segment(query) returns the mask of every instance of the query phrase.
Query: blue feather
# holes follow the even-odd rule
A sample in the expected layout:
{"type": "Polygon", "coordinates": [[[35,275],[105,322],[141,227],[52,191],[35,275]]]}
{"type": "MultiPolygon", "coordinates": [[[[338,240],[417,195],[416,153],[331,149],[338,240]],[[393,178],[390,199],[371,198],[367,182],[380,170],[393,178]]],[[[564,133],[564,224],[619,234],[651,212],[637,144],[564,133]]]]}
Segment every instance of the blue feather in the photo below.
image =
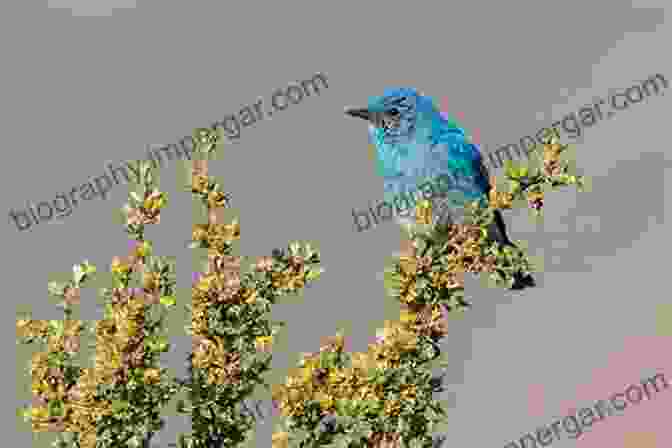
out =
{"type": "Polygon", "coordinates": [[[372,97],[369,101],[367,109],[381,119],[369,125],[369,140],[376,146],[378,159],[377,172],[385,181],[385,200],[392,200],[399,195],[416,189],[417,185],[425,181],[428,177],[435,178],[442,174],[453,180],[450,193],[456,204],[486,198],[490,188],[488,176],[478,147],[468,140],[465,130],[455,123],[444,118],[429,97],[421,95],[413,88],[395,88],[386,90],[382,96],[372,97]]]}

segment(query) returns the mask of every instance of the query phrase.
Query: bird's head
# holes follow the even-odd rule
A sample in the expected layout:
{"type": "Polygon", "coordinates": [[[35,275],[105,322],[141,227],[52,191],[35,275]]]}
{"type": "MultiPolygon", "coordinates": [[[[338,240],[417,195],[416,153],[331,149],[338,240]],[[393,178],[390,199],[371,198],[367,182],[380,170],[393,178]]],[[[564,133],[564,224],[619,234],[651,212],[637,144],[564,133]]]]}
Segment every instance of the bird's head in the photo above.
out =
{"type": "Polygon", "coordinates": [[[380,141],[388,143],[403,143],[412,141],[421,122],[424,103],[423,98],[414,88],[396,88],[386,90],[382,96],[373,97],[369,100],[367,108],[346,108],[346,114],[367,120],[380,141]]]}

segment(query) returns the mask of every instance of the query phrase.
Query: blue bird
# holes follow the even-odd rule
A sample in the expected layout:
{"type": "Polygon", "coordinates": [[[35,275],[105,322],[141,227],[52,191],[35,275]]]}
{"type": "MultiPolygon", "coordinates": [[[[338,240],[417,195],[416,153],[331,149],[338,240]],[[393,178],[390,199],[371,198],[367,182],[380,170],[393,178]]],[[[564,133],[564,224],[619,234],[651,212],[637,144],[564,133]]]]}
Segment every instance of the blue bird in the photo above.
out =
{"type": "MultiPolygon", "coordinates": [[[[386,202],[392,203],[401,196],[412,195],[419,185],[428,180],[439,180],[443,184],[439,191],[432,189],[430,196],[434,222],[441,226],[455,222],[464,216],[464,205],[468,202],[479,201],[486,205],[491,187],[488,173],[478,147],[469,141],[464,130],[456,122],[444,117],[435,106],[431,98],[420,94],[413,88],[395,88],[386,90],[382,96],[371,97],[366,108],[346,108],[346,114],[367,120],[369,124],[369,138],[377,152],[377,172],[384,180],[384,197],[386,202]]],[[[505,224],[500,212],[496,210],[494,221],[488,230],[490,238],[506,246],[515,246],[507,236],[505,224]]],[[[529,275],[525,277],[519,275],[515,278],[514,289],[520,289],[526,286],[534,286],[534,281],[529,275]]],[[[413,217],[400,217],[396,219],[402,224],[412,221],[413,217]]]]}

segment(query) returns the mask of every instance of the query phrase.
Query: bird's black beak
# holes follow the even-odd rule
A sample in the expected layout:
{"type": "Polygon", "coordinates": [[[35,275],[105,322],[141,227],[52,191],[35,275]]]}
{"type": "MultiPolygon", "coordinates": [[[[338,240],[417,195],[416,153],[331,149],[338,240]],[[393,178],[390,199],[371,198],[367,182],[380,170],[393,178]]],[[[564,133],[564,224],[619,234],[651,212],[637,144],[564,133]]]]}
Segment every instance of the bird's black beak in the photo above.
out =
{"type": "Polygon", "coordinates": [[[367,109],[363,108],[359,108],[361,109],[346,109],[345,113],[348,115],[364,119],[368,121],[372,121],[374,115],[367,109]]]}

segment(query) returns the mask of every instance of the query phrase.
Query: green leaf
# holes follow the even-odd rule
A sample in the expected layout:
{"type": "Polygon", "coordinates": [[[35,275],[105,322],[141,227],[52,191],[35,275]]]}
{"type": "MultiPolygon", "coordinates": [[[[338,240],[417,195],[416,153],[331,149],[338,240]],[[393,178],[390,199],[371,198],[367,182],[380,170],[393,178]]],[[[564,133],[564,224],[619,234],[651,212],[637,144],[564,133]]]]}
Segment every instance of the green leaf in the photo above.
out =
{"type": "Polygon", "coordinates": [[[134,199],[137,203],[141,204],[143,201],[143,200],[136,191],[131,191],[129,194],[132,199],[134,199]]]}
{"type": "Polygon", "coordinates": [[[112,403],[112,408],[113,412],[117,413],[126,410],[129,406],[129,402],[122,400],[113,400],[112,403]]]}
{"type": "Polygon", "coordinates": [[[508,177],[515,178],[516,170],[516,169],[512,161],[508,159],[504,161],[505,175],[508,177]]]}
{"type": "Polygon", "coordinates": [[[300,243],[298,242],[292,242],[289,246],[289,252],[292,254],[298,254],[300,250],[300,243]]]}
{"type": "Polygon", "coordinates": [[[16,409],[16,415],[21,418],[25,421],[29,421],[31,415],[31,411],[30,407],[20,407],[16,409]]]}
{"type": "Polygon", "coordinates": [[[50,320],[49,322],[49,326],[54,332],[55,336],[59,337],[63,335],[64,333],[64,325],[62,320],[50,320]]]}
{"type": "Polygon", "coordinates": [[[88,262],[88,260],[84,260],[83,264],[82,265],[86,274],[92,274],[96,272],[97,271],[96,267],[88,262]]]}
{"type": "Polygon", "coordinates": [[[142,443],[139,436],[135,435],[129,439],[126,445],[132,448],[138,448],[140,447],[142,443]]]}
{"type": "Polygon", "coordinates": [[[324,270],[323,268],[319,268],[315,269],[310,269],[306,275],[306,279],[307,281],[311,281],[316,279],[320,277],[324,270]]]}
{"type": "Polygon", "coordinates": [[[164,351],[167,350],[168,346],[168,339],[165,335],[161,335],[156,337],[156,341],[157,347],[160,351],[164,351]]]}
{"type": "Polygon", "coordinates": [[[527,177],[529,173],[529,168],[526,166],[521,166],[518,172],[520,178],[521,177],[527,177]]]}
{"type": "Polygon", "coordinates": [[[81,265],[77,264],[73,266],[73,274],[74,283],[78,285],[85,274],[83,269],[81,265]]]}
{"type": "Polygon", "coordinates": [[[176,300],[174,296],[164,296],[160,298],[160,303],[165,306],[167,307],[171,307],[175,305],[176,304],[176,300]]]}
{"type": "Polygon", "coordinates": [[[63,403],[59,400],[53,400],[48,403],[49,412],[50,416],[59,416],[63,415],[63,403]]]}
{"type": "Polygon", "coordinates": [[[65,283],[56,282],[52,282],[48,283],[48,293],[54,296],[62,296],[64,293],[65,288],[67,284],[65,283]]]}

